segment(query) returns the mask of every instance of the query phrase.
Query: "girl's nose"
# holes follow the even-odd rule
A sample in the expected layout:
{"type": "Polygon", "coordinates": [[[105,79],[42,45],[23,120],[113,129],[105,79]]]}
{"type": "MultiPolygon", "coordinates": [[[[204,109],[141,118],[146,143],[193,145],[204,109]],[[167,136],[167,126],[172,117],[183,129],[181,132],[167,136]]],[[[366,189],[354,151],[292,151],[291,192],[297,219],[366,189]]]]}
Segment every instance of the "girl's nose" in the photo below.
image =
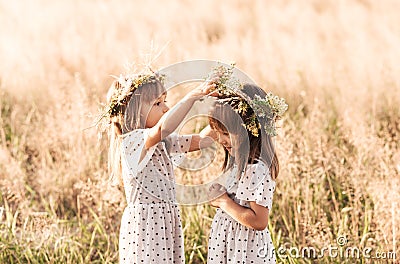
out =
{"type": "Polygon", "coordinates": [[[163,111],[165,114],[169,109],[169,107],[165,105],[163,111]]]}

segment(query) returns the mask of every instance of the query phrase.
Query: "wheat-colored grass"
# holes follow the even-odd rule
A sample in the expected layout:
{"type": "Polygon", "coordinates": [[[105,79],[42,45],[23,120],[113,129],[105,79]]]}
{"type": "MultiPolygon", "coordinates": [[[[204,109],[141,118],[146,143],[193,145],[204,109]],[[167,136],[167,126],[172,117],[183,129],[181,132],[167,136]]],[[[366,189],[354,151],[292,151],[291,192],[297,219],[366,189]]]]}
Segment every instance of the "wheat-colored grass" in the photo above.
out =
{"type": "MultiPolygon", "coordinates": [[[[400,152],[400,48],[400,2],[393,0],[374,1],[370,0],[232,1],[119,1],[115,0],[65,1],[10,1],[0,0],[0,110],[0,263],[117,263],[118,228],[124,201],[121,193],[107,185],[106,157],[107,147],[105,138],[98,141],[97,132],[89,127],[110,83],[110,74],[120,74],[123,63],[142,60],[151,50],[152,40],[157,50],[169,43],[153,67],[162,67],[182,60],[203,59],[234,61],[262,87],[286,98],[290,106],[277,140],[281,168],[269,224],[275,246],[299,247],[312,246],[318,248],[334,244],[338,235],[346,235],[349,246],[371,247],[376,251],[396,251],[399,258],[400,152]]],[[[207,237],[214,210],[205,204],[194,207],[181,207],[187,263],[205,263],[207,251],[207,237]]],[[[325,257],[317,260],[292,257],[279,259],[285,263],[372,263],[380,260],[325,257]]],[[[219,172],[215,165],[204,174],[198,173],[195,177],[176,171],[180,180],[190,180],[213,176],[219,172]]],[[[171,103],[185,92],[171,94],[171,103]]]]}

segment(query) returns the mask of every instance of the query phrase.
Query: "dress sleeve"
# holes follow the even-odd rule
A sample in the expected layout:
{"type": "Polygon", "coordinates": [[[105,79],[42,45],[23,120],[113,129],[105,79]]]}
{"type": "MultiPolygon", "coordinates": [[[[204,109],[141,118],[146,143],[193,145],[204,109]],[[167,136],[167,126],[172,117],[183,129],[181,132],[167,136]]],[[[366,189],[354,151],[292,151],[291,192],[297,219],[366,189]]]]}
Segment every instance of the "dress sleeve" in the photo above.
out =
{"type": "Polygon", "coordinates": [[[236,196],[238,199],[248,201],[254,201],[258,204],[267,208],[271,210],[272,206],[273,194],[275,190],[275,181],[271,178],[269,170],[266,164],[262,162],[258,162],[257,164],[253,164],[248,166],[245,173],[239,181],[236,196]]]}
{"type": "Polygon", "coordinates": [[[130,172],[135,175],[142,170],[144,166],[148,163],[152,156],[155,150],[155,145],[147,150],[145,148],[145,143],[147,139],[148,135],[148,129],[137,129],[125,135],[122,141],[121,148],[122,146],[122,162],[126,164],[130,172]],[[142,152],[146,152],[141,160],[142,152]]]}
{"type": "Polygon", "coordinates": [[[190,148],[192,137],[192,135],[179,135],[176,133],[172,133],[164,140],[166,144],[166,149],[175,165],[178,165],[182,163],[185,157],[185,155],[184,154],[188,152],[190,148]]]}

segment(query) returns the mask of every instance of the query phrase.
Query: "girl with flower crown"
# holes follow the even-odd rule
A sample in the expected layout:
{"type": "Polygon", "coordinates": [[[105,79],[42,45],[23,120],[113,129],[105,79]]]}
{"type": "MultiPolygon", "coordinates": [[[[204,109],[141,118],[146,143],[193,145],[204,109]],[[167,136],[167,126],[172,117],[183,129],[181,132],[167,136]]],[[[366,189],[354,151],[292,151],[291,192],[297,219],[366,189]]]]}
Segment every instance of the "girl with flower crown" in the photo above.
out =
{"type": "MultiPolygon", "coordinates": [[[[219,142],[225,149],[225,160],[223,168],[228,177],[225,186],[218,184],[213,184],[210,189],[210,204],[218,209],[213,220],[209,238],[208,255],[208,263],[276,263],[274,248],[270,234],[267,228],[269,214],[272,207],[272,201],[275,188],[275,181],[279,172],[279,165],[271,137],[275,134],[274,121],[287,110],[287,106],[283,100],[266,93],[258,86],[247,84],[241,87],[240,92],[220,87],[218,99],[209,119],[211,127],[217,133],[219,142]]],[[[227,85],[217,85],[221,87],[227,85]]]]}
{"type": "Polygon", "coordinates": [[[119,242],[119,253],[120,263],[184,263],[184,257],[183,240],[179,209],[176,200],[173,166],[171,155],[198,150],[202,140],[202,147],[206,147],[213,142],[207,135],[212,135],[211,129],[205,129],[198,135],[191,135],[179,136],[173,132],[184,118],[195,101],[207,94],[209,89],[213,85],[199,87],[188,94],[170,110],[166,104],[167,92],[158,75],[152,74],[134,76],[122,76],[113,82],[107,96],[108,103],[105,116],[109,118],[110,124],[108,132],[110,140],[109,159],[109,166],[113,180],[118,179],[124,187],[127,203],[121,222],[119,242]]]}

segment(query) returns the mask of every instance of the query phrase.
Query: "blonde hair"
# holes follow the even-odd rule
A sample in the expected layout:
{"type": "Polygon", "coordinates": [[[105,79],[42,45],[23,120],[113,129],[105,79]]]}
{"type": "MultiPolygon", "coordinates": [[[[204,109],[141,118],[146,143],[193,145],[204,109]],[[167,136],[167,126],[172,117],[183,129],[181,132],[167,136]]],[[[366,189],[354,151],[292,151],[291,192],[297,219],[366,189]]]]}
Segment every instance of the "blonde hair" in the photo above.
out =
{"type": "MultiPolygon", "coordinates": [[[[212,129],[221,131],[225,131],[239,136],[239,144],[236,157],[231,156],[225,148],[225,158],[223,166],[223,170],[230,169],[235,162],[238,166],[238,177],[240,178],[243,172],[245,171],[247,164],[252,163],[257,159],[261,160],[267,164],[270,170],[271,176],[274,180],[278,177],[279,171],[279,162],[275,150],[272,139],[266,132],[263,125],[258,126],[258,137],[254,136],[252,132],[244,128],[244,121],[251,117],[254,112],[250,109],[240,114],[236,113],[229,104],[217,103],[210,114],[209,121],[212,129]]],[[[250,84],[244,84],[242,90],[242,92],[252,99],[257,95],[261,97],[265,97],[266,93],[258,86],[250,84]]],[[[262,122],[268,122],[267,120],[263,120],[259,117],[257,117],[257,123],[262,122]]]]}
{"type": "MultiPolygon", "coordinates": [[[[141,85],[130,95],[127,96],[124,100],[126,104],[121,106],[119,111],[117,113],[113,113],[110,117],[110,125],[108,128],[109,147],[108,158],[108,170],[110,175],[109,179],[112,185],[117,186],[123,186],[122,173],[122,161],[121,144],[123,135],[137,129],[141,129],[145,128],[146,120],[146,115],[142,116],[141,111],[143,103],[151,104],[155,100],[161,96],[165,91],[163,84],[157,80],[153,82],[148,82],[141,85]]],[[[117,91],[121,86],[119,82],[115,80],[110,87],[107,94],[107,103],[109,103],[117,91]]]]}

